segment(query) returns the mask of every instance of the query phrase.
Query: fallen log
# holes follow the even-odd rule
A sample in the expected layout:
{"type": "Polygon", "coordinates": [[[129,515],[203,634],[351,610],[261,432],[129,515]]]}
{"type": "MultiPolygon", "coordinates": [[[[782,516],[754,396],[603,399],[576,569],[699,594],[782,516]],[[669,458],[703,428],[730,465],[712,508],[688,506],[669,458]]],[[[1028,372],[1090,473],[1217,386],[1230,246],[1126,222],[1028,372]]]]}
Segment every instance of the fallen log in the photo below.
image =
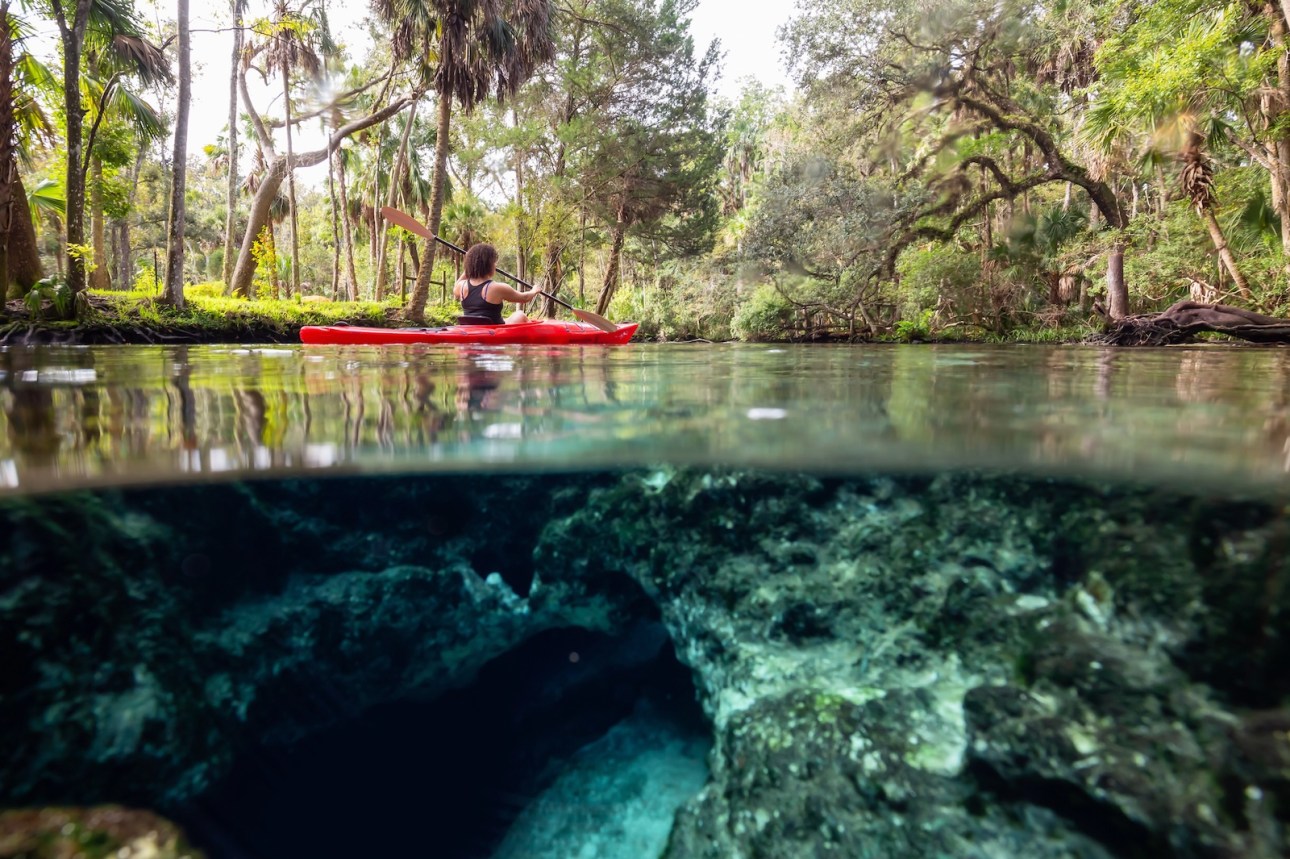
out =
{"type": "Polygon", "coordinates": [[[1290,344],[1290,319],[1266,316],[1241,308],[1220,304],[1209,304],[1192,301],[1179,301],[1161,313],[1136,315],[1109,322],[1103,331],[1090,337],[1089,342],[1105,345],[1126,346],[1162,346],[1192,342],[1196,334],[1203,332],[1215,332],[1256,343],[1290,344]]]}

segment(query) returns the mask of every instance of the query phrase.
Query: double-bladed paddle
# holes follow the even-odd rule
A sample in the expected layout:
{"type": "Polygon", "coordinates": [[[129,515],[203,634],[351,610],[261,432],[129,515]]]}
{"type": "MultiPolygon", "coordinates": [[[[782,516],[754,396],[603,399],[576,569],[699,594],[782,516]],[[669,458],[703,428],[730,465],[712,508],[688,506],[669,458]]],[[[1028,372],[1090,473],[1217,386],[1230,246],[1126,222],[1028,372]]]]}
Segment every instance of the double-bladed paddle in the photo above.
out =
{"type": "MultiPolygon", "coordinates": [[[[391,207],[383,207],[380,212],[390,222],[424,238],[432,239],[461,254],[467,253],[464,249],[435,235],[424,225],[408,214],[391,207]]],[[[617,332],[617,326],[602,316],[592,312],[576,308],[545,290],[538,290],[542,294],[570,310],[576,318],[607,332],[617,332]]],[[[529,289],[535,289],[532,285],[499,268],[497,273],[529,289]]]]}

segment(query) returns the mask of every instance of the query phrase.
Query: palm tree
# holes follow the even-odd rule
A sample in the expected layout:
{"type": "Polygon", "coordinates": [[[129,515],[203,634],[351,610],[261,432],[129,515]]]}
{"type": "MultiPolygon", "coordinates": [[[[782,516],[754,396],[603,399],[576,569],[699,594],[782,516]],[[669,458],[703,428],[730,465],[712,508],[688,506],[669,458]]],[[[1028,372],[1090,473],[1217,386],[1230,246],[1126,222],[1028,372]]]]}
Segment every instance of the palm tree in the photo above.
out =
{"type": "Polygon", "coordinates": [[[172,189],[167,228],[167,262],[165,288],[161,299],[179,309],[184,308],[185,300],[183,288],[184,274],[185,206],[188,120],[190,110],[191,88],[189,13],[188,0],[177,0],[179,87],[172,167],[173,172],[172,189]]]}
{"type": "Polygon", "coordinates": [[[1192,202],[1194,208],[1204,223],[1224,267],[1232,278],[1242,298],[1250,299],[1251,295],[1247,281],[1240,269],[1215,214],[1216,202],[1213,177],[1213,167],[1204,149],[1205,137],[1193,128],[1187,131],[1181,154],[1183,165],[1180,172],[1180,183],[1183,191],[1192,202]]]}
{"type": "MultiPolygon", "coordinates": [[[[429,228],[436,236],[442,219],[452,105],[455,99],[467,113],[494,93],[499,102],[515,94],[539,66],[554,57],[555,49],[552,25],[553,0],[372,0],[376,12],[392,27],[395,56],[406,59],[414,56],[438,59],[433,72],[433,87],[438,96],[438,118],[429,228]]],[[[425,240],[422,262],[414,290],[406,311],[409,320],[422,322],[436,251],[436,241],[425,240]]],[[[422,74],[430,79],[430,68],[422,66],[422,74]]]]}
{"type": "MultiPolygon", "coordinates": [[[[335,165],[336,182],[339,195],[339,214],[341,223],[346,266],[347,284],[345,294],[348,300],[353,301],[358,300],[358,285],[356,273],[354,254],[353,221],[348,196],[347,171],[357,165],[357,156],[348,147],[340,147],[335,152],[332,160],[335,165]]],[[[339,111],[333,118],[332,125],[333,129],[340,127],[339,111]]]]}
{"type": "Polygon", "coordinates": [[[226,227],[222,279],[227,290],[231,282],[235,255],[236,209],[238,194],[238,159],[239,155],[238,138],[238,87],[237,82],[243,47],[243,20],[247,7],[247,0],[232,0],[234,42],[230,74],[230,95],[228,133],[228,172],[226,194],[226,227]]]}
{"type": "MultiPolygon", "coordinates": [[[[156,51],[143,38],[142,28],[135,16],[131,0],[75,0],[69,5],[62,0],[44,0],[38,5],[56,22],[61,42],[63,61],[62,93],[65,123],[67,164],[65,185],[67,201],[66,235],[68,251],[68,285],[75,295],[85,288],[86,268],[77,248],[84,245],[84,224],[86,177],[90,164],[87,155],[94,136],[94,127],[86,139],[84,123],[87,114],[83,90],[82,63],[87,53],[111,54],[114,60],[146,80],[152,73],[151,54],[156,51]]],[[[165,75],[158,75],[150,80],[159,79],[165,75]]]]}
{"type": "MultiPolygon", "coordinates": [[[[400,204],[399,191],[404,184],[402,180],[407,168],[410,139],[414,128],[418,104],[414,104],[404,121],[404,125],[391,174],[386,201],[386,206],[395,206],[400,204]]],[[[376,297],[379,301],[385,295],[387,270],[386,261],[389,237],[389,223],[381,221],[380,239],[376,254],[377,263],[376,276],[376,297]]]]}
{"type": "Polygon", "coordinates": [[[1178,105],[1176,112],[1165,114],[1156,106],[1134,106],[1133,111],[1108,99],[1095,105],[1086,114],[1085,133],[1097,141],[1104,151],[1110,152],[1126,140],[1135,141],[1141,150],[1139,162],[1151,163],[1162,151],[1175,152],[1182,165],[1178,177],[1180,186],[1205,226],[1222,264],[1243,298],[1251,298],[1248,283],[1230,247],[1215,214],[1217,204],[1213,178],[1213,165],[1205,149],[1207,142],[1200,116],[1192,104],[1178,105]]]}
{"type": "Polygon", "coordinates": [[[97,290],[111,287],[110,267],[107,263],[104,232],[103,164],[94,143],[105,124],[124,123],[131,127],[138,145],[143,148],[163,138],[167,129],[160,114],[137,92],[128,86],[128,77],[134,76],[147,83],[168,80],[170,73],[161,49],[140,38],[122,35],[120,39],[131,41],[128,51],[101,50],[101,45],[91,43],[86,52],[82,88],[89,108],[85,118],[92,124],[85,149],[89,153],[91,242],[97,267],[90,275],[89,285],[97,290]]]}
{"type": "Polygon", "coordinates": [[[27,203],[45,203],[50,186],[41,182],[29,192],[24,189],[20,167],[29,163],[37,142],[51,142],[55,135],[54,125],[44,113],[34,95],[37,90],[49,90],[55,85],[52,73],[31,54],[21,49],[29,31],[24,21],[10,11],[10,3],[6,0],[0,6],[0,306],[11,285],[23,294],[43,277],[35,230],[39,210],[27,203]]]}
{"type": "MultiPolygon", "coordinates": [[[[275,0],[270,41],[266,51],[266,71],[271,74],[280,70],[282,77],[285,114],[286,156],[289,164],[294,158],[291,104],[291,76],[294,71],[302,71],[315,78],[322,70],[322,61],[314,46],[304,37],[315,28],[301,13],[291,9],[287,0],[275,0]]],[[[288,289],[288,295],[299,292],[299,260],[297,208],[293,168],[286,171],[291,229],[291,284],[288,289]]]]}
{"type": "Polygon", "coordinates": [[[484,227],[487,216],[487,211],[481,202],[474,198],[467,198],[460,201],[455,201],[444,207],[441,227],[453,242],[463,247],[468,247],[484,239],[484,227]]]}

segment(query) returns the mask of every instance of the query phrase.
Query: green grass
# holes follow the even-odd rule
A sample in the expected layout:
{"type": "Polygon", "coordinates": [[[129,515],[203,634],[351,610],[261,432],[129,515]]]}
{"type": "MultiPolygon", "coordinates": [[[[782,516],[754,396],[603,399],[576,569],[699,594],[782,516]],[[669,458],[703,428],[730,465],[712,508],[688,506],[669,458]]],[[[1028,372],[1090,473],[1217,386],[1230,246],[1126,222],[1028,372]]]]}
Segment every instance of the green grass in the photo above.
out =
{"type": "Polygon", "coordinates": [[[893,332],[875,337],[874,342],[895,343],[921,342],[926,343],[1045,344],[1055,344],[1079,342],[1098,331],[1097,327],[1083,324],[1021,327],[1011,329],[1002,333],[994,332],[975,326],[963,326],[932,331],[920,330],[916,332],[893,332]]]}
{"type": "MultiPolygon", "coordinates": [[[[308,325],[327,325],[345,322],[349,324],[392,327],[402,324],[400,305],[396,302],[304,302],[299,300],[261,299],[251,300],[225,296],[220,282],[190,285],[185,291],[186,307],[182,312],[158,301],[151,291],[113,291],[93,292],[98,310],[94,317],[83,321],[105,324],[196,327],[213,330],[259,326],[285,331],[308,325]]],[[[426,306],[426,325],[447,324],[455,320],[459,310],[456,304],[426,306]]]]}

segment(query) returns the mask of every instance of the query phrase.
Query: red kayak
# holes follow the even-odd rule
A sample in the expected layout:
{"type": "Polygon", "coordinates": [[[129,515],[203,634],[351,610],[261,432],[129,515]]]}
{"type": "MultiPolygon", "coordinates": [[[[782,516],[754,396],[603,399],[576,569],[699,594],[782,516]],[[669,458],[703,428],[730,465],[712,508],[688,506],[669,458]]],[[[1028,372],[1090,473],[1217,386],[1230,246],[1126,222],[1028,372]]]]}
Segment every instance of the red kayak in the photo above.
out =
{"type": "Polygon", "coordinates": [[[301,342],[308,344],[359,345],[404,344],[426,343],[464,344],[625,345],[637,330],[638,323],[619,324],[615,332],[606,332],[586,323],[554,320],[536,320],[523,323],[496,325],[456,325],[434,328],[381,328],[350,326],[308,326],[301,329],[301,342]]]}

